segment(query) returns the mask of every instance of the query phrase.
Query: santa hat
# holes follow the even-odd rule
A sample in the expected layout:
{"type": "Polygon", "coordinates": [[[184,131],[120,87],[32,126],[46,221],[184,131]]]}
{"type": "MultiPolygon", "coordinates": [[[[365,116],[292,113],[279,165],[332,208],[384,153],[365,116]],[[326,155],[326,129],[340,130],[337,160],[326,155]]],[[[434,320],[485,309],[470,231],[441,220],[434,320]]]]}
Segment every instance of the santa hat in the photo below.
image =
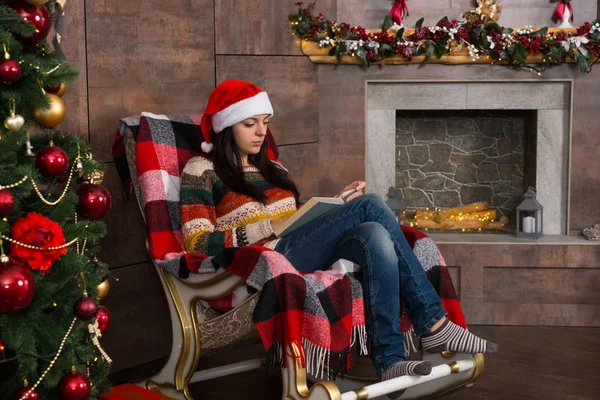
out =
{"type": "Polygon", "coordinates": [[[252,83],[236,80],[228,80],[218,85],[211,94],[201,121],[201,129],[205,140],[201,145],[202,150],[206,153],[210,153],[213,149],[214,145],[210,142],[211,131],[219,133],[226,128],[234,125],[256,115],[266,114],[273,115],[273,109],[268,97],[267,93],[252,83]]]}

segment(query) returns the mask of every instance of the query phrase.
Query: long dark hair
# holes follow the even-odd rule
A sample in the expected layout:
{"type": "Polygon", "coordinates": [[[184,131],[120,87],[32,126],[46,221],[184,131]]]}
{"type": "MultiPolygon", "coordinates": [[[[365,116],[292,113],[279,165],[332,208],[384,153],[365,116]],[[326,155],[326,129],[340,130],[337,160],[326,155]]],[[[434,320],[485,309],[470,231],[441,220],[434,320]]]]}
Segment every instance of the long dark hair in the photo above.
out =
{"type": "MultiPolygon", "coordinates": [[[[251,197],[263,203],[267,200],[264,190],[246,180],[244,174],[240,152],[235,140],[232,127],[228,127],[218,134],[211,132],[211,141],[214,145],[213,158],[215,172],[220,179],[230,188],[234,191],[251,197]]],[[[298,205],[299,199],[299,192],[294,182],[290,180],[286,171],[269,160],[267,150],[267,142],[265,139],[258,154],[249,154],[248,159],[249,163],[257,167],[263,177],[270,183],[279,188],[292,192],[298,205]]]]}

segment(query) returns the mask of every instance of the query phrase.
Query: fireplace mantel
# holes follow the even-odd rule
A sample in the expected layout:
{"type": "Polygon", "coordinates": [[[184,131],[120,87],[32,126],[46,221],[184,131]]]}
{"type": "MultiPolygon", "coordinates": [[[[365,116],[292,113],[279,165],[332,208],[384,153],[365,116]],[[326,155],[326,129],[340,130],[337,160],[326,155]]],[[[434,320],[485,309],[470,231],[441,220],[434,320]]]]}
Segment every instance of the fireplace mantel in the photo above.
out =
{"type": "MultiPolygon", "coordinates": [[[[338,64],[337,57],[329,55],[330,47],[320,48],[318,43],[306,40],[302,40],[302,53],[309,57],[311,62],[319,64],[338,64]]],[[[429,59],[428,63],[455,65],[466,64],[490,64],[491,60],[485,57],[482,57],[474,61],[470,57],[466,48],[443,56],[439,59],[432,57],[429,59]]],[[[390,57],[378,62],[372,63],[375,65],[392,65],[421,64],[426,56],[424,55],[415,56],[410,62],[405,57],[398,56],[390,57]]],[[[340,64],[358,65],[362,65],[361,61],[356,57],[345,55],[341,57],[340,64]]],[[[527,58],[527,64],[534,64],[543,63],[543,55],[532,55],[527,58]]],[[[576,32],[577,28],[548,28],[549,33],[560,31],[576,32]]],[[[405,29],[405,35],[409,35],[413,33],[415,29],[405,29]]],[[[572,58],[568,57],[564,62],[571,63],[576,63],[572,58]]],[[[380,32],[380,30],[371,29],[366,32],[373,33],[380,32]]],[[[507,64],[507,62],[497,61],[496,64],[507,64]]],[[[389,31],[388,32],[393,33],[396,31],[389,31]]]]}

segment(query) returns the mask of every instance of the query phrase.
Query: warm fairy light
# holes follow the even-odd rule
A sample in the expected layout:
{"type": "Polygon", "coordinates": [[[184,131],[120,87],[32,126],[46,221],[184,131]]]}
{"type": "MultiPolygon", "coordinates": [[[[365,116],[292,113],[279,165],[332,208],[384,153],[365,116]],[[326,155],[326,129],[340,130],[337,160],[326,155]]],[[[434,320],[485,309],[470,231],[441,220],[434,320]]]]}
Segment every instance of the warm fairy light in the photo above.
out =
{"type": "Polygon", "coordinates": [[[478,231],[481,231],[482,229],[483,228],[478,228],[478,231]]]}
{"type": "Polygon", "coordinates": [[[53,302],[53,306],[56,307],[57,307],[57,303],[55,302],[53,302]]]}

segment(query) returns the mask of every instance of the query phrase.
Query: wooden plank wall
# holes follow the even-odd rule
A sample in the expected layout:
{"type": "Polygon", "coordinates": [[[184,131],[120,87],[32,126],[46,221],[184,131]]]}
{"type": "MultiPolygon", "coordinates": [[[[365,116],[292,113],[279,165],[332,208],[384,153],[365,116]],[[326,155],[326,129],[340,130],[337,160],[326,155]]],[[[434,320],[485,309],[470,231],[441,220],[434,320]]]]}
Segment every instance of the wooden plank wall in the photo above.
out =
{"type": "MultiPolygon", "coordinates": [[[[68,1],[66,11],[73,19],[64,45],[68,59],[80,70],[80,79],[66,91],[65,100],[69,112],[63,128],[73,133],[89,137],[96,158],[107,164],[105,184],[113,194],[113,208],[107,219],[109,231],[101,257],[110,264],[112,274],[119,279],[104,302],[113,314],[113,325],[103,338],[103,344],[114,360],[114,372],[164,357],[171,350],[170,323],[162,289],[144,246],[145,228],[135,201],[124,202],[111,154],[111,144],[120,118],[146,111],[158,113],[201,113],[208,95],[215,85],[229,78],[251,80],[268,91],[275,109],[272,129],[281,148],[281,157],[299,184],[304,199],[317,194],[330,196],[349,181],[364,178],[364,96],[366,79],[482,79],[531,79],[531,74],[484,66],[450,67],[437,65],[420,68],[416,66],[373,68],[368,71],[352,66],[316,66],[301,54],[299,41],[290,33],[287,15],[295,9],[295,0],[256,0],[248,1],[220,0],[171,0],[164,2],[101,0],[68,1]]],[[[580,229],[592,220],[600,221],[600,211],[591,199],[597,196],[600,179],[600,162],[597,158],[599,116],[595,99],[600,87],[600,75],[597,71],[581,78],[572,67],[553,69],[544,78],[574,78],[577,95],[573,120],[574,146],[571,214],[573,228],[580,229]]],[[[341,21],[362,24],[382,17],[389,2],[356,0],[319,0],[316,11],[341,21]]],[[[443,249],[462,293],[469,282],[467,263],[454,246],[443,249]]],[[[436,18],[428,2],[412,2],[410,19],[420,15],[436,18]]],[[[437,0],[447,4],[440,13],[450,15],[463,9],[466,0],[437,0]]],[[[594,0],[586,0],[574,5],[582,10],[598,9],[594,0]]],[[[527,8],[524,2],[503,1],[509,8],[527,8]]],[[[480,279],[478,284],[483,288],[494,275],[480,279]]],[[[574,282],[582,282],[583,277],[570,275],[574,282]]],[[[513,279],[523,277],[514,271],[513,279]]],[[[488,263],[490,267],[505,265],[488,263]]]]}

